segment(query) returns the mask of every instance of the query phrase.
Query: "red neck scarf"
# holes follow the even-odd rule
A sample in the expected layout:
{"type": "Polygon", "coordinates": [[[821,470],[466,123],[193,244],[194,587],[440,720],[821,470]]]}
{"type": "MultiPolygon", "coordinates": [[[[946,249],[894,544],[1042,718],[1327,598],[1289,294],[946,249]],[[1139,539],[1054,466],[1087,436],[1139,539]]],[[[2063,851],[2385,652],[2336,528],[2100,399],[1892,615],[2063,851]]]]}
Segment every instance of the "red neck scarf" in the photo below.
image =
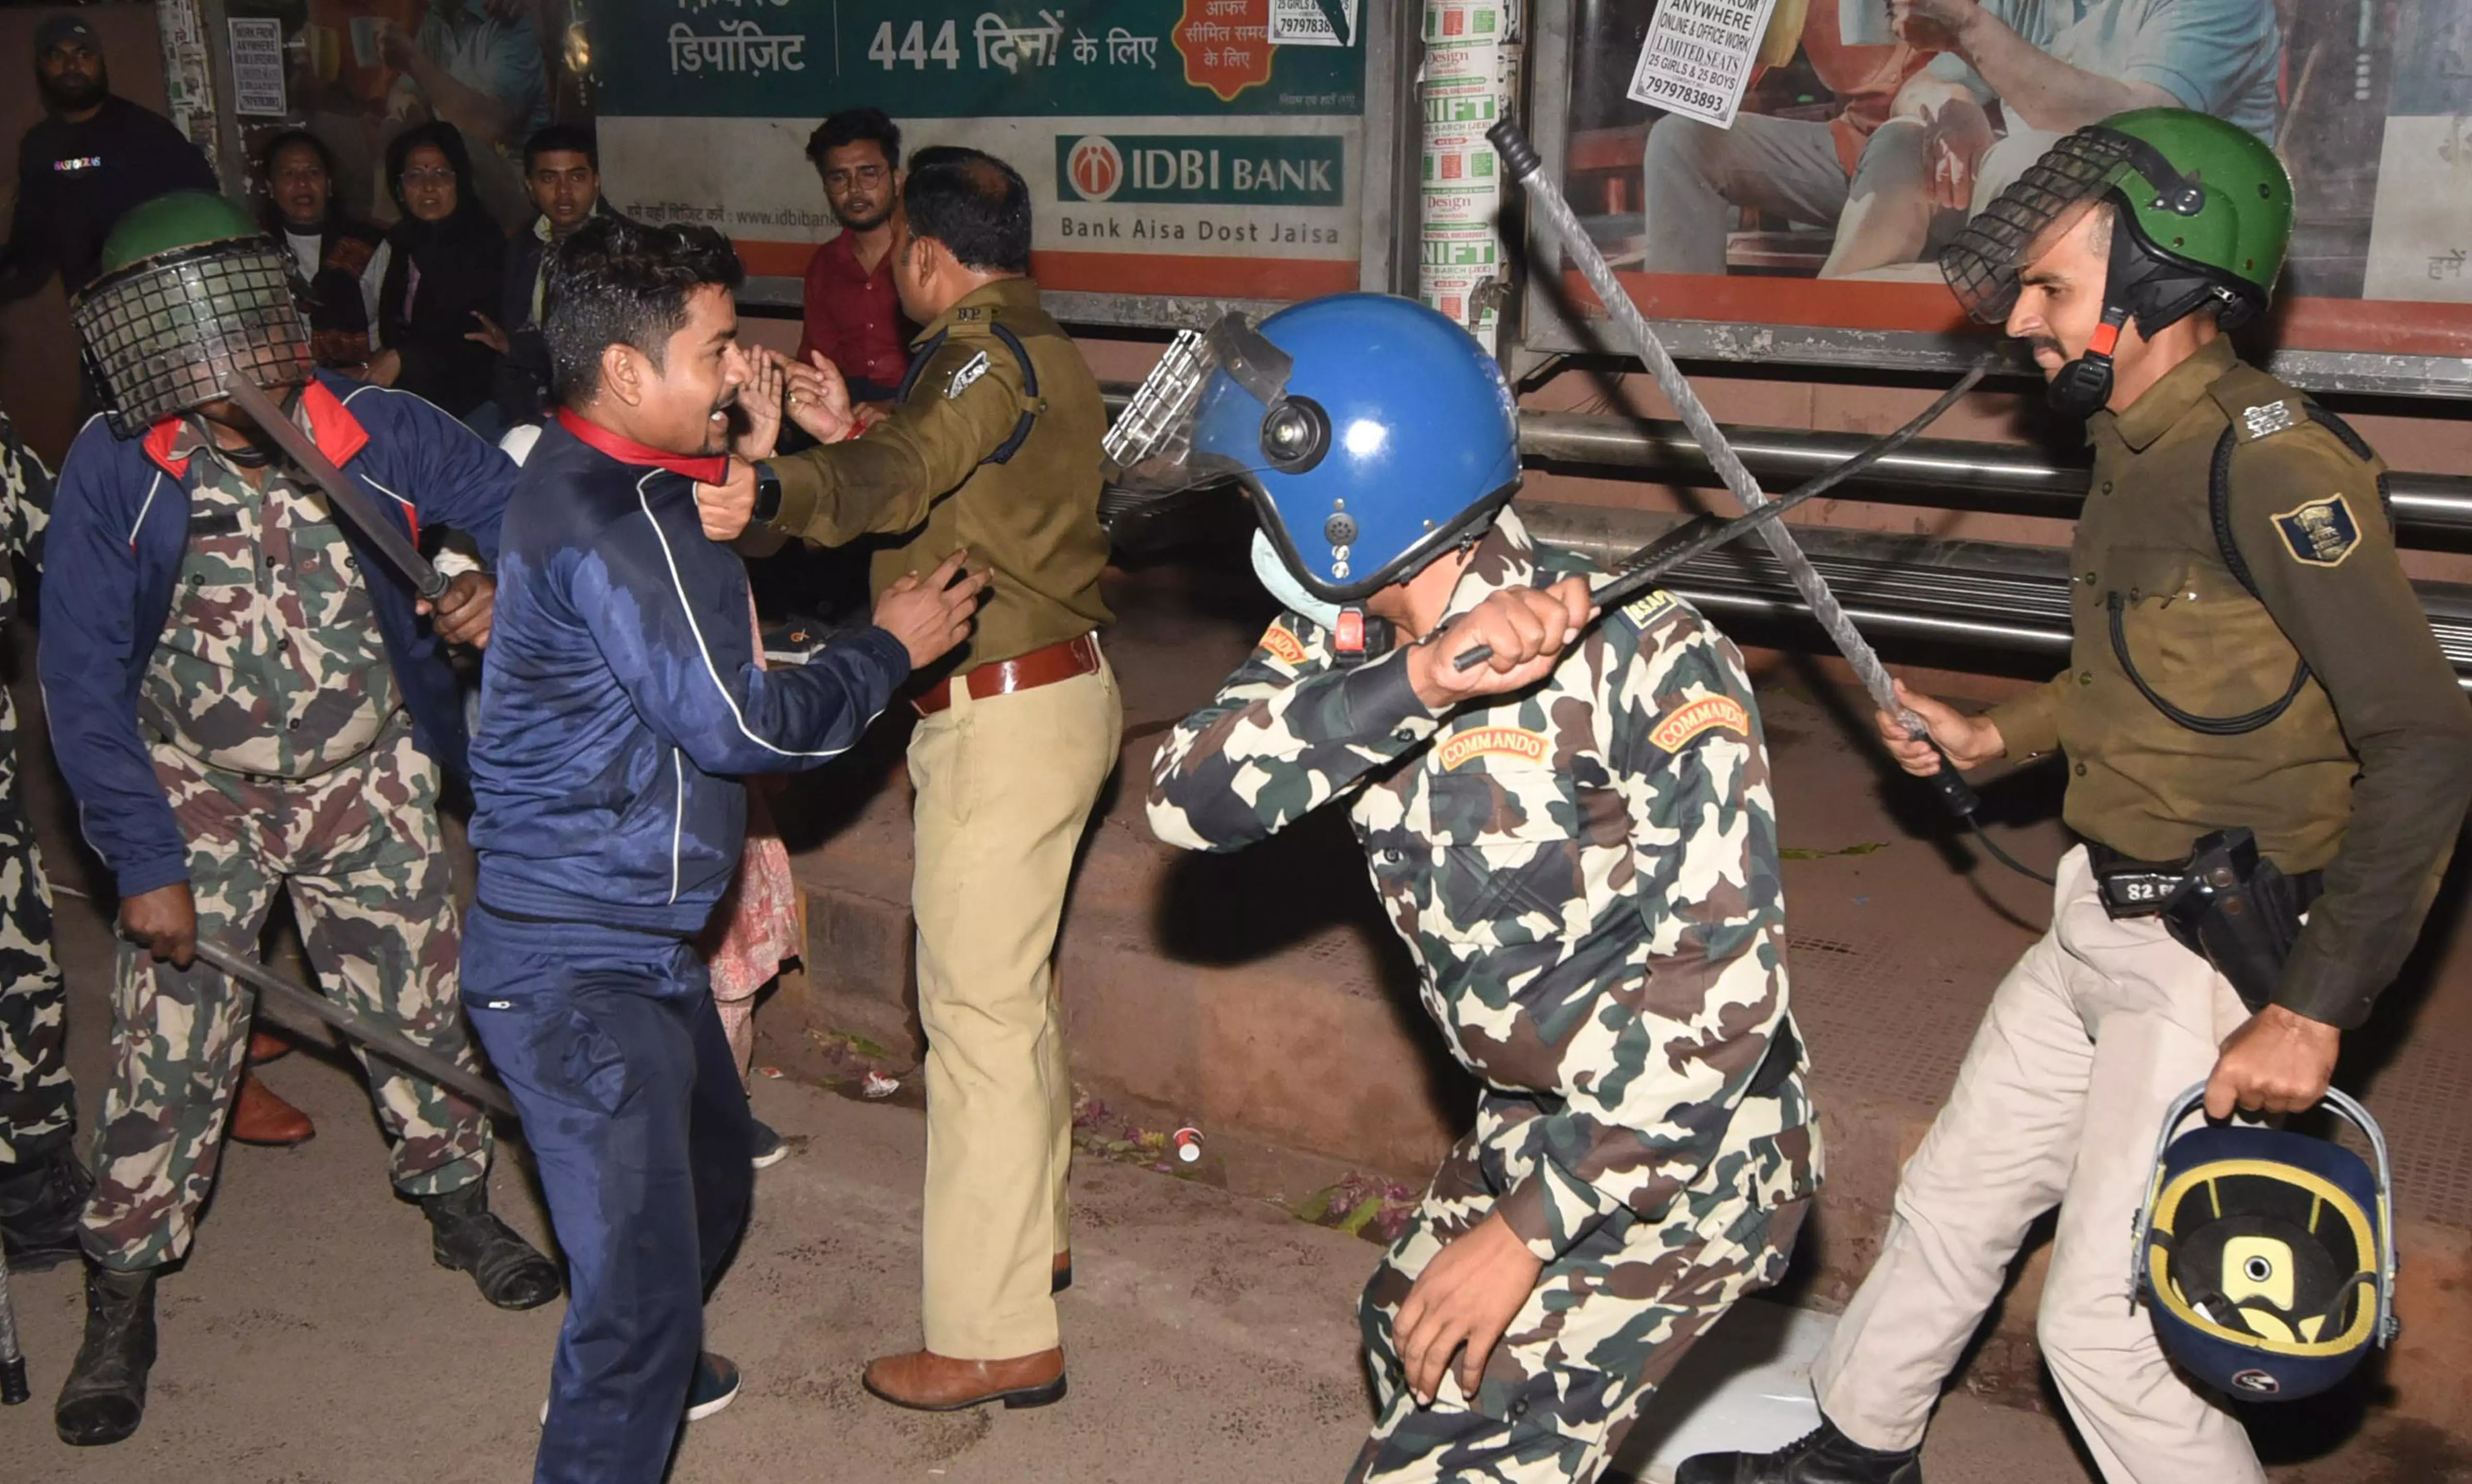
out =
{"type": "Polygon", "coordinates": [[[590,421],[562,406],[555,411],[559,422],[574,436],[612,459],[634,465],[658,467],[708,484],[723,484],[727,477],[728,456],[686,456],[644,445],[590,421]]]}

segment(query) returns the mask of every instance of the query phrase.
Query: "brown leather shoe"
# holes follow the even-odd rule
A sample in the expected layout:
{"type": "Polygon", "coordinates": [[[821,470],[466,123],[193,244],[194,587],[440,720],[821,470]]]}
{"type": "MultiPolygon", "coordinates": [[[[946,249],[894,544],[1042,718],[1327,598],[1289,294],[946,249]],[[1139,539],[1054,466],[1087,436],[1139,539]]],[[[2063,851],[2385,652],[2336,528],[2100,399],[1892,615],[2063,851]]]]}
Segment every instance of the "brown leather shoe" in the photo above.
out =
{"type": "Polygon", "coordinates": [[[271,1092],[253,1075],[244,1072],[231,1111],[227,1135],[235,1142],[258,1146],[292,1147],[305,1142],[315,1136],[315,1125],[304,1113],[271,1092]]]}
{"type": "Polygon", "coordinates": [[[882,1400],[906,1408],[926,1411],[953,1411],[1000,1401],[1009,1408],[1043,1406],[1063,1399],[1067,1386],[1062,1351],[1058,1348],[1024,1356],[998,1360],[967,1360],[945,1357],[925,1350],[877,1358],[868,1364],[862,1379],[867,1390],[882,1400]]]}
{"type": "Polygon", "coordinates": [[[1058,1294],[1070,1288],[1073,1283],[1073,1269],[1071,1253],[1069,1248],[1054,1254],[1051,1286],[1051,1294],[1058,1294]]]}
{"type": "Polygon", "coordinates": [[[252,1066],[270,1063],[290,1053],[294,1048],[293,1043],[284,1037],[269,1030],[252,1030],[247,1060],[252,1066]]]}

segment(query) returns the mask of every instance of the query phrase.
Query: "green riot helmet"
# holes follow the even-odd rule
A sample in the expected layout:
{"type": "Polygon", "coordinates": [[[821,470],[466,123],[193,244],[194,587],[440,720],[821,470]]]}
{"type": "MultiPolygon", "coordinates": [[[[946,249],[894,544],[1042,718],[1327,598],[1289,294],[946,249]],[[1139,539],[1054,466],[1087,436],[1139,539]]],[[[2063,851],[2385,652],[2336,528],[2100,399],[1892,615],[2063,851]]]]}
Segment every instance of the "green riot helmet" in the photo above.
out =
{"type": "Polygon", "coordinates": [[[2294,203],[2289,176],[2269,145],[2234,124],[2187,109],[2151,108],[2122,113],[2063,137],[1977,216],[1939,256],[1941,273],[1970,315],[1987,323],[2003,323],[2017,301],[2020,273],[2044,232],[2082,202],[2102,200],[2115,208],[2103,318],[2085,356],[2064,367],[2050,389],[2054,407],[2082,415],[2100,407],[2110,393],[2112,349],[2121,327],[2133,318],[2141,334],[2151,337],[2199,308],[2211,306],[2224,328],[2236,327],[2267,308],[2289,246],[2294,203]]]}
{"type": "Polygon", "coordinates": [[[135,436],[155,422],[219,399],[226,378],[239,374],[270,393],[306,383],[312,365],[308,326],[292,290],[286,260],[246,210],[207,191],[168,193],[131,208],[114,225],[102,247],[102,274],[73,297],[72,316],[86,367],[103,396],[110,426],[119,436],[135,436]]]}

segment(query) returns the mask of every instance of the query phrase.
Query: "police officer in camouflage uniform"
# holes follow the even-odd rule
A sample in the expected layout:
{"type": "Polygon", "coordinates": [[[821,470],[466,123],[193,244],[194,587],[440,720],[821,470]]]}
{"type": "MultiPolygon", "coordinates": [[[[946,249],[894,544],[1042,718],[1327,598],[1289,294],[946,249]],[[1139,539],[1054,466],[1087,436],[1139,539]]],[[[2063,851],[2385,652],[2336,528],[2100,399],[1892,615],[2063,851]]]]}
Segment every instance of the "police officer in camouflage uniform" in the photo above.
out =
{"type": "MultiPolygon", "coordinates": [[[[132,209],[107,241],[105,275],[77,303],[79,332],[112,411],[84,427],[64,463],[50,536],[39,660],[58,756],[78,799],[83,834],[114,874],[122,901],[113,1074],[97,1141],[97,1185],[83,1218],[89,1270],[87,1332],[55,1411],[61,1438],[77,1446],[119,1441],[138,1426],[154,1346],[154,1282],[189,1245],[248,1046],[248,993],[192,960],[201,937],[253,956],[275,891],[289,888],[311,962],[339,1002],[439,1053],[474,1066],[457,1006],[458,921],[437,810],[440,762],[463,765],[462,709],[442,642],[487,643],[489,583],[467,573],[430,608],[219,391],[224,377],[244,374],[280,397],[302,431],[416,533],[423,524],[465,530],[490,554],[515,468],[492,447],[418,397],[310,371],[307,333],[276,250],[246,214],[220,198],[182,192],[132,209]]],[[[481,1110],[391,1063],[363,1059],[379,1118],[392,1141],[392,1180],[430,1219],[436,1261],[469,1272],[491,1304],[529,1308],[557,1297],[557,1269],[487,1210],[489,1135],[481,1110]]]]}
{"type": "Polygon", "coordinates": [[[1769,770],[1753,696],[1736,649],[1685,603],[1660,592],[1591,624],[1585,561],[1533,542],[1509,502],[1519,482],[1512,400],[1493,364],[1449,320],[1406,300],[1346,294],[1283,311],[1253,330],[1232,317],[1214,331],[1191,442],[1196,463],[1242,476],[1263,519],[1255,568],[1287,606],[1248,660],[1157,753],[1148,814],[1160,838],[1191,849],[1236,850],[1344,798],[1381,896],[1420,967],[1422,997],[1461,1061],[1485,1083],[1475,1119],[1366,1289],[1360,1313],[1380,1415],[1351,1482],[1594,1479],[1648,1397],[1734,1299],[1778,1280],[1819,1175],[1819,1147],[1788,1004],[1781,883],[1769,770]],[[1454,660],[1482,643],[1493,657],[1462,671],[1454,660]]]}
{"type": "MultiPolygon", "coordinates": [[[[91,1182],[71,1146],[76,1102],[64,1057],[65,990],[53,952],[52,902],[18,787],[13,700],[0,687],[0,1237],[10,1268],[42,1270],[78,1254],[78,1217],[91,1182]]],[[[0,625],[15,613],[15,556],[38,572],[52,496],[52,475],[22,441],[5,412],[0,412],[0,625]]]]}
{"type": "MultiPolygon", "coordinates": [[[[1903,1174],[1883,1248],[1814,1373],[1824,1425],[1782,1450],[1686,1460],[1677,1484],[1920,1484],[1919,1445],[1933,1405],[2032,1222],[2056,1204],[2058,1221],[2036,1325],[2042,1352],[2089,1453],[2109,1484],[2262,1484],[2264,1473],[2236,1415],[2175,1371],[2129,1293],[2131,1236],[2166,1108],[2202,1081],[2208,1114],[2300,1112],[2324,1096],[2343,1031],[2361,1025],[2413,946],[2472,796],[2472,715],[2397,559],[2379,459],[2341,421],[2237,356],[2221,330],[2264,309],[2289,242],[2292,187],[2274,154],[2234,125],[2173,108],[2123,113],[2060,142],[1967,228],[1941,264],[1967,307],[2028,342],[2060,410],[2089,417],[2093,483],[2075,533],[2072,667],[2048,684],[1980,718],[1909,697],[1957,766],[2064,754],[2071,770],[2064,817],[2086,843],[2060,861],[2050,930],[2000,984],[1945,1106],[1903,1174]]],[[[1884,716],[1882,728],[1910,772],[1937,772],[1938,758],[1884,716]]]]}

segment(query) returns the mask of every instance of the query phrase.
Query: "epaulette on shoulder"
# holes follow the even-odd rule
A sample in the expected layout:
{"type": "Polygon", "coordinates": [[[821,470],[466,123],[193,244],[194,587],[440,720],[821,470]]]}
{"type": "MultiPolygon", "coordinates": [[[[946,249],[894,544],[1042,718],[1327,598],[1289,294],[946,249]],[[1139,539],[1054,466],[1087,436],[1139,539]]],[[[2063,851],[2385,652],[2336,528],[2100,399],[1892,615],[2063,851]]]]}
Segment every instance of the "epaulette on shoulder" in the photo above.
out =
{"type": "Polygon", "coordinates": [[[1636,631],[1645,634],[1668,628],[1687,618],[1696,619],[1696,611],[1675,594],[1656,587],[1621,607],[1618,612],[1636,631]]]}
{"type": "Polygon", "coordinates": [[[2207,389],[2225,414],[2236,442],[2253,442],[2309,425],[2313,421],[2310,402],[2303,394],[2258,368],[2243,364],[2222,375],[2207,389]]]}

